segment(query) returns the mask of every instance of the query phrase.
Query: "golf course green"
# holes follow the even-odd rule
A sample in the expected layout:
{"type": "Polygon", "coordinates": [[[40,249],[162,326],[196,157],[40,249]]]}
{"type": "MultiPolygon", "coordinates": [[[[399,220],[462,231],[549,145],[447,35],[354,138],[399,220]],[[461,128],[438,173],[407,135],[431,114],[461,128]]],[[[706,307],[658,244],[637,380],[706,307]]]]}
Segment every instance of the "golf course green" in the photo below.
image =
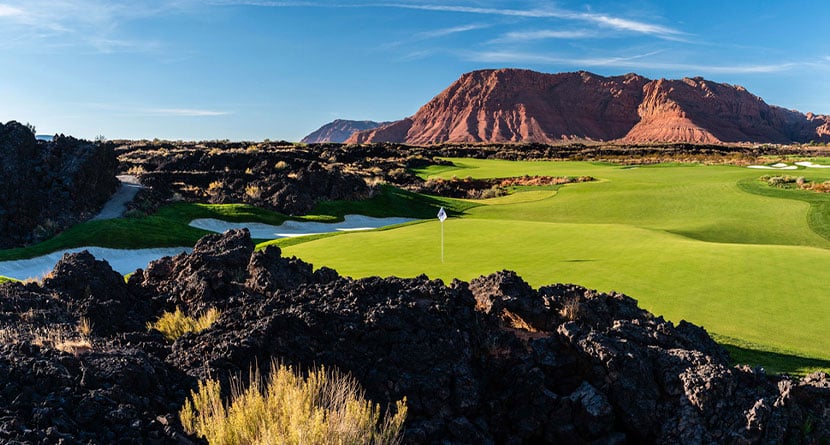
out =
{"type": "MultiPolygon", "coordinates": [[[[594,177],[595,181],[556,186],[516,187],[510,195],[481,200],[463,200],[422,195],[383,185],[373,199],[357,202],[322,202],[304,221],[335,221],[348,214],[421,218],[425,220],[366,232],[333,233],[268,241],[260,239],[259,249],[271,243],[319,268],[326,265],[349,277],[388,276],[413,277],[422,274],[448,282],[455,278],[466,280],[505,269],[514,270],[534,287],[557,283],[573,283],[606,292],[615,290],[637,299],[642,307],[675,322],[685,319],[703,327],[731,352],[736,362],[763,366],[772,372],[805,373],[817,369],[830,370],[830,296],[827,292],[830,270],[830,194],[773,187],[758,179],[765,175],[802,176],[817,183],[830,179],[830,169],[800,167],[796,170],[775,171],[725,165],[671,164],[632,166],[586,162],[477,160],[449,159],[454,165],[430,167],[417,173],[425,178],[499,178],[529,175],[594,177]],[[451,216],[442,225],[435,216],[443,205],[451,216]]],[[[45,242],[24,248],[0,251],[0,261],[28,258],[61,249],[89,245],[118,248],[137,248],[192,245],[207,232],[187,225],[194,218],[216,218],[230,221],[278,224],[292,217],[240,204],[215,205],[179,203],[165,206],[153,215],[82,223],[45,242]]],[[[811,159],[822,164],[830,164],[828,159],[811,159]]]]}
{"type": "Polygon", "coordinates": [[[830,365],[830,338],[826,334],[830,321],[829,269],[830,259],[830,195],[798,190],[775,190],[758,180],[763,174],[787,174],[820,181],[830,178],[827,170],[802,168],[785,172],[760,171],[743,167],[681,164],[630,167],[584,162],[520,162],[452,158],[455,168],[424,169],[421,176],[491,178],[527,175],[594,176],[597,181],[543,189],[520,189],[508,196],[479,201],[444,222],[444,262],[441,258],[441,223],[436,219],[387,230],[325,237],[307,241],[293,240],[283,246],[286,253],[356,278],[373,275],[411,277],[423,273],[433,278],[466,280],[502,269],[513,269],[533,286],[562,282],[575,283],[603,291],[619,291],[637,299],[642,307],[676,322],[685,319],[704,327],[735,353],[771,352],[781,356],[765,366],[797,372],[830,365]],[[775,363],[791,356],[818,358],[812,365],[792,367],[775,363]]]}

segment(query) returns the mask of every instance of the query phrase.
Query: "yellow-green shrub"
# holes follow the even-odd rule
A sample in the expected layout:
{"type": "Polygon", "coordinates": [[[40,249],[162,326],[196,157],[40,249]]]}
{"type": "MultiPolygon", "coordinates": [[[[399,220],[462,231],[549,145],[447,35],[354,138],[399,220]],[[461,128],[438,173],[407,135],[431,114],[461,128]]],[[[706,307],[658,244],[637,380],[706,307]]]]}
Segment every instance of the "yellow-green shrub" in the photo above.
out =
{"type": "Polygon", "coordinates": [[[208,328],[220,315],[220,311],[212,308],[207,311],[200,317],[191,317],[186,315],[178,308],[173,312],[166,312],[154,323],[147,323],[147,328],[157,330],[164,334],[167,339],[174,340],[188,332],[199,332],[208,328]]]}
{"type": "Polygon", "coordinates": [[[282,365],[272,364],[268,379],[264,383],[256,371],[252,373],[249,388],[231,387],[229,402],[225,403],[220,396],[221,389],[218,381],[211,379],[199,383],[198,391],[193,391],[180,412],[180,419],[185,431],[206,437],[210,444],[389,444],[399,442],[406,411],[405,399],[396,402],[396,413],[388,413],[381,421],[379,405],[365,400],[363,391],[355,379],[337,372],[326,371],[323,367],[309,372],[305,379],[292,369],[282,365]]]}

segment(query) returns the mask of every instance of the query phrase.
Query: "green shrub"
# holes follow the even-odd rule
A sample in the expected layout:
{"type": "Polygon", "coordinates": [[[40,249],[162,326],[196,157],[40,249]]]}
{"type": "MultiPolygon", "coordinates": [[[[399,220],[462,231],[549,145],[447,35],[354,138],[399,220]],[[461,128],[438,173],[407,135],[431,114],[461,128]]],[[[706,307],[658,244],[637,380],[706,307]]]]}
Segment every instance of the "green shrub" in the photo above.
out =
{"type": "Polygon", "coordinates": [[[188,332],[199,332],[208,328],[220,316],[220,311],[212,308],[207,311],[199,318],[187,316],[178,308],[173,312],[166,312],[154,323],[147,323],[147,328],[160,331],[168,340],[175,340],[181,336],[188,332]]]}
{"type": "Polygon", "coordinates": [[[328,372],[323,368],[310,371],[306,379],[290,368],[272,363],[268,380],[264,383],[257,372],[252,372],[250,387],[232,386],[228,403],[223,402],[219,381],[211,379],[199,383],[198,391],[192,391],[179,414],[184,429],[189,433],[203,436],[212,444],[390,444],[399,442],[406,411],[405,398],[397,402],[395,414],[388,413],[381,421],[379,405],[366,401],[362,390],[355,379],[337,372],[328,372]]]}

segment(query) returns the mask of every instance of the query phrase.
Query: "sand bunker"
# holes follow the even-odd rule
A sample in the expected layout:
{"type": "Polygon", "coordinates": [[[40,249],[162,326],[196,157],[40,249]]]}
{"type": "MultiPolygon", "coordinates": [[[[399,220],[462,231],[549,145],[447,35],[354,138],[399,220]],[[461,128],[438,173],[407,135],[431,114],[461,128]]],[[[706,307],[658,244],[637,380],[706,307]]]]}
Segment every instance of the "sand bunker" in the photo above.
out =
{"type": "Polygon", "coordinates": [[[409,222],[416,220],[411,218],[375,218],[359,215],[346,215],[343,222],[329,223],[298,221],[287,221],[278,226],[259,223],[248,222],[236,223],[211,218],[201,219],[196,219],[190,222],[190,226],[214,232],[221,233],[227,230],[234,229],[248,228],[252,238],[265,239],[271,239],[319,234],[340,231],[348,231],[369,230],[381,227],[409,222]]]}
{"type": "MultiPolygon", "coordinates": [[[[191,252],[191,248],[183,247],[169,248],[131,249],[116,249],[96,247],[80,247],[56,252],[30,259],[0,262],[0,276],[21,280],[40,277],[51,271],[58,260],[66,253],[73,253],[88,250],[96,259],[108,261],[113,269],[122,274],[130,273],[139,268],[144,268],[149,262],[165,256],[173,256],[183,252],[191,252]]],[[[235,223],[214,219],[198,219],[191,221],[190,226],[220,233],[230,229],[249,228],[252,238],[272,239],[326,233],[338,231],[351,231],[366,230],[408,222],[416,220],[411,218],[375,218],[358,215],[346,215],[343,222],[331,223],[288,221],[279,226],[257,223],[235,223]]]]}
{"type": "Polygon", "coordinates": [[[807,161],[804,161],[800,162],[796,162],[795,165],[802,166],[810,168],[830,168],[830,165],[815,164],[815,163],[807,161]]]}
{"type": "Polygon", "coordinates": [[[24,280],[28,278],[38,278],[50,272],[59,259],[66,253],[73,253],[88,250],[97,260],[106,260],[114,270],[122,274],[132,273],[139,268],[144,268],[149,262],[165,256],[174,256],[183,252],[189,252],[193,249],[187,247],[165,248],[131,249],[116,249],[97,247],[80,247],[56,252],[30,259],[0,262],[0,275],[20,280],[24,280]]]}
{"type": "Polygon", "coordinates": [[[747,168],[760,169],[785,170],[794,170],[798,168],[798,167],[794,165],[790,165],[783,163],[777,163],[769,166],[767,165],[751,165],[747,168]]]}
{"type": "Polygon", "coordinates": [[[817,164],[809,161],[802,161],[793,163],[796,165],[789,165],[785,163],[778,163],[771,165],[751,165],[747,168],[760,169],[785,170],[795,170],[800,166],[810,168],[830,168],[830,165],[817,164]]]}

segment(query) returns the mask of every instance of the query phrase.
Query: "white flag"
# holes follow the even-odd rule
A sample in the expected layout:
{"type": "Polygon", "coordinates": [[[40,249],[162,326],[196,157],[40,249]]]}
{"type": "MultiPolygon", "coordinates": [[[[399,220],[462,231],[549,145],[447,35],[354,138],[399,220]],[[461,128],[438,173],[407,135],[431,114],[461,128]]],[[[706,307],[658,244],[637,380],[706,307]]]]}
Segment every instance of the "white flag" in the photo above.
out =
{"type": "Polygon", "coordinates": [[[447,219],[447,214],[444,209],[445,208],[441,207],[437,215],[438,219],[442,222],[447,219]]]}

